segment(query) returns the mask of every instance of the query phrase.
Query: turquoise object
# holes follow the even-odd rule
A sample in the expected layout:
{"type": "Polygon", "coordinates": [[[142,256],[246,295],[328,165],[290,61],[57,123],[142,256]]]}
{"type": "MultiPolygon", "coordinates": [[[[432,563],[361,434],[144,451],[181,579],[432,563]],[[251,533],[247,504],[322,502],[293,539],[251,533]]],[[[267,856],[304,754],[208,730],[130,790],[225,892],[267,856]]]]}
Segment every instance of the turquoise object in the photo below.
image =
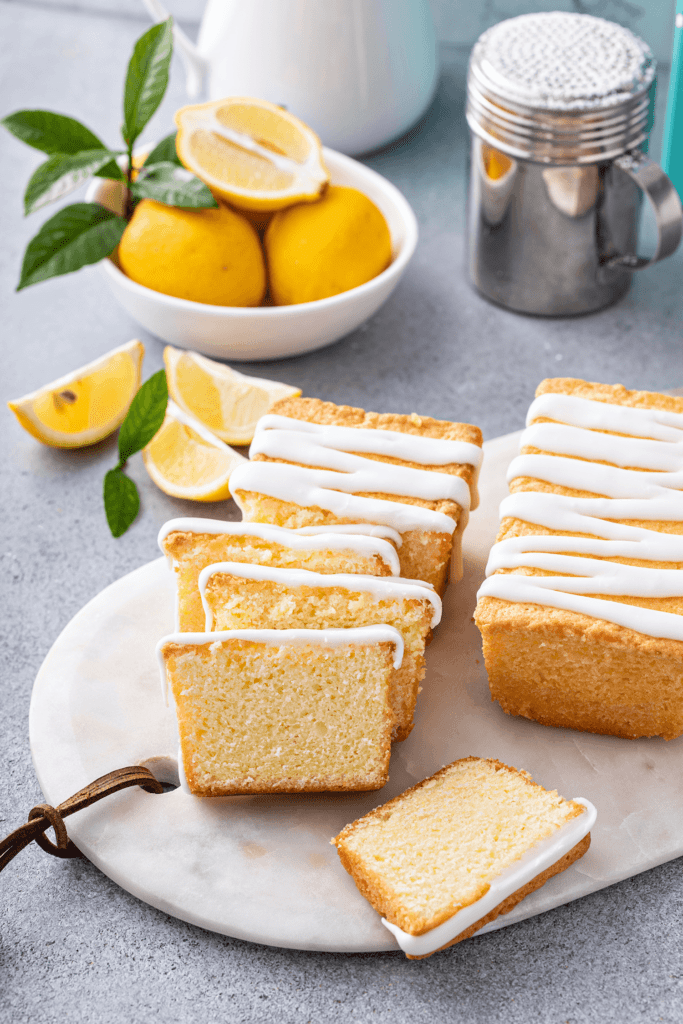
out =
{"type": "Polygon", "coordinates": [[[675,17],[673,49],[670,81],[663,141],[662,166],[676,188],[680,196],[683,196],[683,0],[677,0],[675,17]]]}

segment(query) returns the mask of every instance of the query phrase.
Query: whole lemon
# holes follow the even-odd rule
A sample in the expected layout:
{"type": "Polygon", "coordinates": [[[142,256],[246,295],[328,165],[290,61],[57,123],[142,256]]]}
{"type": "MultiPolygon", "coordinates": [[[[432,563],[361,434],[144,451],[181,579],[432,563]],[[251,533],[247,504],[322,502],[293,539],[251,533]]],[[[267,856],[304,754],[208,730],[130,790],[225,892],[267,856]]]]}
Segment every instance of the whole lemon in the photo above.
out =
{"type": "Polygon", "coordinates": [[[308,302],[338,294],[364,283],[381,273],[391,262],[391,236],[383,215],[367,196],[355,189],[339,186],[329,186],[320,200],[312,203],[299,204],[275,213],[267,228],[264,240],[269,273],[271,297],[277,306],[308,302]]]}
{"type": "Polygon", "coordinates": [[[265,293],[266,281],[264,258],[257,232],[245,217],[223,205],[217,208],[185,209],[165,205],[146,199],[140,202],[123,234],[118,251],[119,264],[124,273],[137,283],[164,294],[207,304],[242,307],[259,305],[265,293]]]}

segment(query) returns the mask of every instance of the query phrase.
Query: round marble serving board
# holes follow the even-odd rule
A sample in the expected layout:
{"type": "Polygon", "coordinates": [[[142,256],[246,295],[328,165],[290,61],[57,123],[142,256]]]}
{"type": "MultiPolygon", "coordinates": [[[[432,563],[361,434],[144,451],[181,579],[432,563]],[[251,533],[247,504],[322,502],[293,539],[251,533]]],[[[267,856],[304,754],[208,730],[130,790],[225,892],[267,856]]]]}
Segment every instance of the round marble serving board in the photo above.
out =
{"type": "MultiPolygon", "coordinates": [[[[666,743],[658,739],[631,741],[551,728],[505,714],[490,699],[478,632],[472,620],[477,590],[498,525],[498,505],[507,492],[505,469],[518,450],[519,433],[486,442],[481,482],[481,505],[472,515],[464,537],[464,579],[448,588],[442,622],[427,652],[427,670],[411,737],[393,747],[388,786],[376,793],[286,795],[200,799],[176,790],[157,797],[137,789],[123,791],[69,818],[68,830],[77,845],[93,863],[130,893],[173,916],[221,933],[274,946],[325,951],[358,952],[394,950],[397,944],[342,867],[329,840],[346,824],[452,761],[467,755],[489,756],[529,771],[536,780],[568,797],[585,796],[597,806],[598,817],[588,854],[485,930],[508,925],[557,906],[683,854],[683,738],[666,743]]],[[[171,712],[163,705],[154,650],[157,639],[174,629],[174,582],[164,559],[156,559],[108,587],[77,614],[53,645],[36,679],[30,711],[30,739],[35,767],[46,800],[55,805],[95,778],[118,767],[176,755],[171,712]]]]}

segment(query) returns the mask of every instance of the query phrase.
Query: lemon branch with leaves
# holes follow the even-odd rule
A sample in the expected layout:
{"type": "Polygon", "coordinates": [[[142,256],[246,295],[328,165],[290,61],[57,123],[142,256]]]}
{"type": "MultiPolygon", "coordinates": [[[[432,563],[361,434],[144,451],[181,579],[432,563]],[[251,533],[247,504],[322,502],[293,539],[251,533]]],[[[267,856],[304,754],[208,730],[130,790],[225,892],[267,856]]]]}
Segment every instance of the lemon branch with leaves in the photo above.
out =
{"type": "Polygon", "coordinates": [[[49,157],[32,175],[24,196],[24,210],[27,215],[71,193],[92,176],[111,179],[125,187],[125,208],[122,216],[96,203],[77,203],[66,206],[46,222],[27,246],[17,290],[50,278],[72,272],[111,255],[115,250],[139,200],[147,198],[166,205],[188,208],[217,207],[217,203],[207,185],[180,165],[175,148],[175,132],[154,148],[138,171],[134,169],[133,148],[138,138],[158,108],[166,91],[173,46],[171,18],[145,32],[136,43],[129,63],[124,86],[122,136],[126,149],[110,149],[88,128],[75,119],[46,110],[22,110],[6,116],[1,123],[16,137],[49,157]]]}

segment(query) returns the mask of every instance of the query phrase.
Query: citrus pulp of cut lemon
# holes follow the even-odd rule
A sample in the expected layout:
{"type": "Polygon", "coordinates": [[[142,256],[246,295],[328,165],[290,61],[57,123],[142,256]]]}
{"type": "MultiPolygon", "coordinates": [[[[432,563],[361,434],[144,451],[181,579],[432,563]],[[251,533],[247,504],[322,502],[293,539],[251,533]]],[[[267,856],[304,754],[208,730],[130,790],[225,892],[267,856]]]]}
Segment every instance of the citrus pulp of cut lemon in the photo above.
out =
{"type": "Polygon", "coordinates": [[[186,106],[177,111],[175,119],[178,128],[176,147],[180,162],[208,185],[214,194],[239,208],[258,211],[277,210],[293,204],[317,199],[330,177],[323,163],[321,142],[310,128],[287,111],[264,100],[240,97],[230,97],[208,103],[186,106]]]}
{"type": "Polygon", "coordinates": [[[95,361],[19,399],[8,402],[9,408],[14,412],[22,427],[44,444],[60,448],[78,448],[93,444],[108,436],[120,426],[139,387],[144,350],[143,344],[136,339],[111,351],[95,361]]]}
{"type": "Polygon", "coordinates": [[[301,390],[290,385],[244,375],[223,364],[213,361],[194,352],[183,351],[167,346],[164,353],[169,393],[179,407],[197,419],[220,439],[229,444],[248,445],[253,438],[257,421],[280,399],[301,395],[301,390]]]}
{"type": "Polygon", "coordinates": [[[165,493],[174,497],[205,502],[225,500],[230,496],[229,481],[231,471],[247,460],[215,436],[200,423],[177,407],[173,401],[169,401],[163,425],[142,453],[145,466],[153,482],[165,493]]]}

